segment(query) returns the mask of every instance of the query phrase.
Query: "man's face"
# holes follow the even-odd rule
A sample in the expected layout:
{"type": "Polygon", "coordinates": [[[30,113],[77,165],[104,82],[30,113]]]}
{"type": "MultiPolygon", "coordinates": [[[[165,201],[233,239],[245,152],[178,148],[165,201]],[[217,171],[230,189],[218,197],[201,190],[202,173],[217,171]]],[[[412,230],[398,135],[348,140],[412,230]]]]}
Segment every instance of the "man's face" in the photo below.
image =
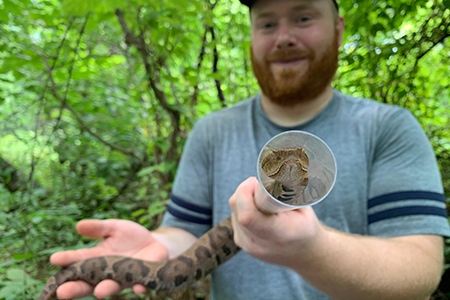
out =
{"type": "Polygon", "coordinates": [[[252,41],[251,56],[254,73],[264,94],[272,101],[283,106],[291,106],[299,102],[312,100],[322,93],[331,82],[338,66],[338,49],[341,43],[343,27],[343,19],[338,16],[331,0],[260,0],[252,6],[251,12],[252,32],[252,41]]]}

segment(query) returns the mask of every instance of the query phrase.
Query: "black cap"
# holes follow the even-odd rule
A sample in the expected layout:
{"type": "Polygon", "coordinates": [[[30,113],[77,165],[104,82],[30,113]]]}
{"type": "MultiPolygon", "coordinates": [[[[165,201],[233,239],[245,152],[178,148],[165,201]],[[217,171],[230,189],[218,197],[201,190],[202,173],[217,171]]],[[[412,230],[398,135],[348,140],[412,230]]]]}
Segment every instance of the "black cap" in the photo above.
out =
{"type": "MultiPolygon", "coordinates": [[[[258,0],[240,0],[241,3],[249,7],[249,8],[258,0]]],[[[337,10],[339,11],[339,7],[337,1],[335,0],[333,0],[333,2],[337,10]]]]}

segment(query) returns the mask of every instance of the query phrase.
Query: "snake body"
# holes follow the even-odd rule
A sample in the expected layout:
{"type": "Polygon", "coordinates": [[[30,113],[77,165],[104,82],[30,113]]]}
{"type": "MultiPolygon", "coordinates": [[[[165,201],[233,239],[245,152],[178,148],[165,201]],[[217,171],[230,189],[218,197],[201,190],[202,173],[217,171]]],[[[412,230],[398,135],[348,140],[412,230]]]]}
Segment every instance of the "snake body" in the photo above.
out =
{"type": "MultiPolygon", "coordinates": [[[[169,260],[157,262],[152,262],[121,256],[102,256],[78,261],[62,269],[48,279],[40,295],[36,300],[48,300],[56,298],[56,289],[64,283],[70,281],[81,280],[95,286],[101,281],[107,279],[112,279],[124,287],[131,287],[135,284],[141,284],[153,290],[160,291],[174,290],[186,287],[205,276],[235,255],[240,249],[234,242],[233,237],[234,233],[230,216],[203,235],[187,250],[179,256],[169,260]]],[[[266,174],[280,184],[284,192],[296,184],[307,182],[307,171],[309,162],[303,148],[299,148],[276,150],[271,151],[262,162],[262,168],[266,174]]]]}
{"type": "Polygon", "coordinates": [[[96,285],[101,281],[107,279],[115,280],[124,287],[130,287],[136,284],[142,284],[150,289],[159,291],[175,290],[186,287],[207,275],[219,265],[226,261],[239,251],[233,240],[233,232],[230,216],[199,238],[191,247],[178,257],[166,261],[154,262],[119,256],[102,256],[78,261],[64,268],[49,278],[37,300],[45,300],[54,299],[56,295],[56,289],[62,284],[69,281],[82,280],[92,285],[96,285]]]}

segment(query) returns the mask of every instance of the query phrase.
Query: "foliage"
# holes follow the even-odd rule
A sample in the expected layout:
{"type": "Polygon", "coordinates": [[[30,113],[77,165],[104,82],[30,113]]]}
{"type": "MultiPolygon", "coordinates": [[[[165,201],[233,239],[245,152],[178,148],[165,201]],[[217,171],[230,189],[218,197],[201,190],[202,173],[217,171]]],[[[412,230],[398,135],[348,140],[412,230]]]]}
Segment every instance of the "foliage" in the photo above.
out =
{"type": "MultiPolygon", "coordinates": [[[[252,75],[248,50],[250,45],[248,12],[237,0],[210,3],[204,0],[152,1],[132,0],[96,1],[78,0],[0,0],[0,183],[0,299],[26,299],[36,297],[44,281],[55,268],[48,264],[48,255],[59,250],[83,247],[92,242],[79,236],[73,229],[77,221],[86,218],[118,218],[134,220],[149,228],[157,226],[165,208],[185,139],[197,119],[211,112],[236,103],[258,92],[258,87],[252,75]]],[[[427,1],[393,0],[366,1],[342,0],[340,4],[347,28],[341,56],[341,65],[334,85],[343,92],[405,107],[412,111],[423,125],[433,144],[442,172],[446,193],[450,198],[450,132],[449,127],[450,91],[450,0],[427,1]]],[[[193,299],[204,297],[194,292],[181,296],[193,299]]],[[[147,295],[148,299],[165,298],[169,295],[147,295]]]]}

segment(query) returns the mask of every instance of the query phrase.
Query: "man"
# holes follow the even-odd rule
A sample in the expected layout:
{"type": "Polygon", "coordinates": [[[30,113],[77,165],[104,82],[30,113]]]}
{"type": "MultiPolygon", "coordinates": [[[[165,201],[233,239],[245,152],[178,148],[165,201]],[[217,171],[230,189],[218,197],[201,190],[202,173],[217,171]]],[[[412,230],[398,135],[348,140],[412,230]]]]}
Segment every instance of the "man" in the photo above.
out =
{"type": "MultiPolygon", "coordinates": [[[[117,254],[150,260],[160,260],[180,254],[213,225],[217,224],[231,213],[236,242],[243,250],[213,273],[210,299],[426,299],[438,285],[443,261],[443,235],[449,235],[450,231],[446,217],[440,177],[432,150],[417,121],[405,110],[364,99],[356,99],[332,90],[331,82],[337,68],[338,49],[342,42],[344,23],[333,0],[240,0],[250,8],[252,31],[252,58],[253,68],[263,93],[231,108],[213,114],[199,121],[188,139],[177,174],[170,203],[161,228],[154,232],[149,232],[135,223],[117,220],[97,221],[81,221],[76,228],[80,233],[90,237],[104,237],[103,241],[96,248],[57,253],[50,259],[53,263],[63,265],[92,256],[117,254]],[[322,138],[334,152],[338,166],[338,177],[334,189],[324,201],[313,207],[271,215],[261,213],[254,203],[256,163],[259,150],[275,134],[292,129],[308,131],[322,138]]],[[[116,282],[105,280],[93,289],[83,282],[66,283],[58,289],[58,298],[80,298],[93,292],[101,298],[121,290],[116,282]]],[[[142,293],[146,288],[137,285],[133,288],[136,293],[142,293]]]]}

